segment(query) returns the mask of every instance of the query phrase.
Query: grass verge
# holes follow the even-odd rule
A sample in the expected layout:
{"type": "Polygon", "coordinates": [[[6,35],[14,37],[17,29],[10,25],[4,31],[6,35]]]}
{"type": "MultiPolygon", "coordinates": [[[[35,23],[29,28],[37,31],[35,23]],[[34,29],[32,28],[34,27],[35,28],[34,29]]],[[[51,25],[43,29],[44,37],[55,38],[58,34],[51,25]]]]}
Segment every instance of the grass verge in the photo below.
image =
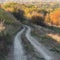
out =
{"type": "Polygon", "coordinates": [[[45,46],[48,47],[49,50],[56,53],[60,53],[60,46],[59,48],[60,44],[55,41],[55,40],[50,37],[46,35],[40,34],[42,35],[38,34],[35,30],[31,32],[31,35],[34,37],[41,43],[45,46]]]}

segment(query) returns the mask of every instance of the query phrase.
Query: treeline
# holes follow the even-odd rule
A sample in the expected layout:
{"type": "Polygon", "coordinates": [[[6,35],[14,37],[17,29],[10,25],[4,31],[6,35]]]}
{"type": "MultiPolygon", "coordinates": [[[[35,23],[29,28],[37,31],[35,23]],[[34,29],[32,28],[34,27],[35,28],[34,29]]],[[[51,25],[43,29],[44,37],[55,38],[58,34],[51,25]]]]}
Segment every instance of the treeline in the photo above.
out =
{"type": "Polygon", "coordinates": [[[60,25],[60,7],[59,4],[55,3],[50,3],[51,5],[50,4],[48,10],[47,8],[48,4],[42,5],[44,4],[38,5],[40,6],[35,5],[25,4],[11,3],[9,3],[2,5],[2,8],[5,9],[5,10],[10,12],[13,13],[13,14],[18,20],[23,21],[27,20],[32,22],[38,24],[42,25],[50,23],[50,24],[55,25],[60,25]],[[43,7],[44,5],[44,9],[43,7]],[[59,7],[57,7],[58,5],[59,7]]]}
{"type": "Polygon", "coordinates": [[[4,10],[9,12],[13,14],[17,19],[18,20],[23,21],[24,19],[24,11],[22,9],[22,5],[15,3],[5,3],[7,4],[3,4],[2,7],[4,10]]]}

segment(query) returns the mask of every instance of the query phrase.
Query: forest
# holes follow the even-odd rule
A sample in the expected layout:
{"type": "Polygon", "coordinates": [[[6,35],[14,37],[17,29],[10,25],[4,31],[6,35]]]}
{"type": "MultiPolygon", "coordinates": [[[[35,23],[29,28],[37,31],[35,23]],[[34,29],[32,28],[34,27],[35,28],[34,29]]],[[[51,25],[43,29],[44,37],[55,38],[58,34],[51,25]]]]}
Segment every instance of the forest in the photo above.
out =
{"type": "Polygon", "coordinates": [[[60,4],[58,3],[48,3],[50,4],[46,3],[42,3],[37,5],[31,4],[33,5],[27,4],[29,5],[25,4],[11,3],[5,3],[7,4],[2,4],[2,8],[6,11],[10,12],[16,17],[17,17],[18,20],[28,20],[34,23],[39,24],[43,23],[44,25],[44,23],[58,26],[60,25],[60,21],[59,23],[60,19],[60,4]],[[39,5],[40,5],[40,6],[39,7],[39,5]],[[41,8],[41,6],[42,6],[42,7],[41,8]],[[47,8],[48,8],[48,9],[47,10],[47,8]]]}

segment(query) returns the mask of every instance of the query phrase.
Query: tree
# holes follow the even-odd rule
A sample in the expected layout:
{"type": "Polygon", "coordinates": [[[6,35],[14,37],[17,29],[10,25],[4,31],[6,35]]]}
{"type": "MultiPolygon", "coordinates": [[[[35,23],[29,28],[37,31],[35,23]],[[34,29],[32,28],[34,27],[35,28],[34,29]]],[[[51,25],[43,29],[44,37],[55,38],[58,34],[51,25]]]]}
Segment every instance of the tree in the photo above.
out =
{"type": "Polygon", "coordinates": [[[32,15],[31,20],[32,22],[43,26],[44,24],[44,15],[40,13],[34,12],[30,15],[32,15]]]}
{"type": "Polygon", "coordinates": [[[56,10],[49,12],[51,13],[47,13],[47,15],[45,17],[45,22],[47,23],[51,23],[53,25],[60,25],[60,9],[54,9],[56,10]]]}
{"type": "Polygon", "coordinates": [[[50,19],[51,23],[52,23],[56,25],[60,25],[60,9],[58,9],[54,10],[54,11],[50,13],[50,19]]]}

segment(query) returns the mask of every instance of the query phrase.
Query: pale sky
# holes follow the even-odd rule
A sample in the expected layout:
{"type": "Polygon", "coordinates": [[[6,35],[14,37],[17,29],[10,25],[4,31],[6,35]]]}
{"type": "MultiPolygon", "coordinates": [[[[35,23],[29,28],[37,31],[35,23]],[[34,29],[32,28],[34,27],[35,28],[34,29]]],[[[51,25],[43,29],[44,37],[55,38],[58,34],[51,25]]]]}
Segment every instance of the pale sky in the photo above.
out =
{"type": "Polygon", "coordinates": [[[55,1],[60,2],[60,0],[0,0],[0,4],[2,2],[11,1],[20,2],[18,1],[23,2],[41,2],[39,1],[47,2],[51,2],[55,1]]]}

